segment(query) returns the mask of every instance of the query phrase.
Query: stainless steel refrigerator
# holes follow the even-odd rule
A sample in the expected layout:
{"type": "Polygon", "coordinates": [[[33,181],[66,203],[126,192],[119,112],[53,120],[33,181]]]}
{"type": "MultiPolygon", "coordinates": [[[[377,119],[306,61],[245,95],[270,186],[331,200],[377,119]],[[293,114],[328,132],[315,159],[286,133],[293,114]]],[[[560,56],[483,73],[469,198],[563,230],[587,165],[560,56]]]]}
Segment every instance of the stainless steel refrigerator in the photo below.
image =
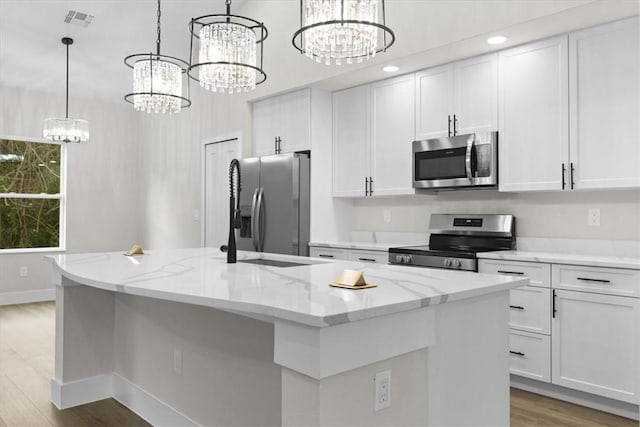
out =
{"type": "Polygon", "coordinates": [[[288,153],[240,160],[241,182],[240,205],[241,227],[236,231],[237,249],[241,250],[307,256],[309,252],[310,206],[310,160],[307,154],[299,153],[288,153]]]}

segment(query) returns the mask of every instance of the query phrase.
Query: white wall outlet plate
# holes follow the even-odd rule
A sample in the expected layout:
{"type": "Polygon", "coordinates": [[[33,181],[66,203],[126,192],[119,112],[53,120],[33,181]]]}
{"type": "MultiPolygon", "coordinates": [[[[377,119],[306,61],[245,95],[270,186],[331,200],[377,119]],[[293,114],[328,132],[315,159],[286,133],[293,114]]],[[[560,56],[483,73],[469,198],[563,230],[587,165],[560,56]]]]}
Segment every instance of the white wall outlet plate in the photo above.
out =
{"type": "Polygon", "coordinates": [[[383,218],[385,223],[390,223],[391,221],[391,209],[384,209],[383,212],[383,218]]]}
{"type": "Polygon", "coordinates": [[[391,371],[387,370],[378,373],[375,375],[374,386],[374,406],[375,412],[385,408],[390,407],[391,403],[391,371]]]}
{"type": "Polygon", "coordinates": [[[178,349],[174,349],[173,360],[173,365],[174,373],[181,376],[183,372],[183,355],[182,351],[178,349]]]}
{"type": "Polygon", "coordinates": [[[27,277],[28,275],[28,267],[25,266],[21,266],[19,270],[19,276],[22,277],[27,277]]]}
{"type": "Polygon", "coordinates": [[[598,208],[589,208],[588,211],[588,215],[587,222],[589,226],[600,226],[601,224],[600,209],[598,208]]]}

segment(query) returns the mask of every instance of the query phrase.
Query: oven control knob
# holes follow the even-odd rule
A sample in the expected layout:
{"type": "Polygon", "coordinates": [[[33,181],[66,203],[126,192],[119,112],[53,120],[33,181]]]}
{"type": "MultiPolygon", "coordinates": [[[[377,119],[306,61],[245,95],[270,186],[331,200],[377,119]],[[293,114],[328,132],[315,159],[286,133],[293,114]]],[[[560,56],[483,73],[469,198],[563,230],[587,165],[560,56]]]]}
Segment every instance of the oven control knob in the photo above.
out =
{"type": "Polygon", "coordinates": [[[444,262],[444,266],[448,268],[451,267],[452,261],[451,259],[447,258],[445,258],[444,262]]]}
{"type": "Polygon", "coordinates": [[[461,266],[461,261],[458,259],[454,259],[453,262],[453,266],[456,268],[460,268],[461,266]]]}
{"type": "Polygon", "coordinates": [[[412,261],[412,256],[410,255],[405,255],[403,258],[403,262],[406,264],[410,264],[412,261]]]}
{"type": "Polygon", "coordinates": [[[395,259],[396,263],[403,263],[403,260],[404,256],[399,254],[395,256],[395,259]]]}

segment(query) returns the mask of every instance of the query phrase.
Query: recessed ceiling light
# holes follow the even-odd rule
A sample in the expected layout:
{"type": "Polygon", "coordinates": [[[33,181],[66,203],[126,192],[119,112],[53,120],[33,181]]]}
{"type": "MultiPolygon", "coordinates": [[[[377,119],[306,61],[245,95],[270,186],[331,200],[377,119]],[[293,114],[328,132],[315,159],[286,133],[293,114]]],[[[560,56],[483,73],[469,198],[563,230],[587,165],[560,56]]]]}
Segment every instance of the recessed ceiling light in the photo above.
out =
{"type": "Polygon", "coordinates": [[[390,65],[383,67],[383,71],[388,73],[397,72],[399,69],[399,67],[394,65],[390,65]]]}
{"type": "Polygon", "coordinates": [[[495,36],[488,39],[487,38],[487,43],[492,45],[505,43],[507,39],[507,37],[503,36],[495,36]]]}

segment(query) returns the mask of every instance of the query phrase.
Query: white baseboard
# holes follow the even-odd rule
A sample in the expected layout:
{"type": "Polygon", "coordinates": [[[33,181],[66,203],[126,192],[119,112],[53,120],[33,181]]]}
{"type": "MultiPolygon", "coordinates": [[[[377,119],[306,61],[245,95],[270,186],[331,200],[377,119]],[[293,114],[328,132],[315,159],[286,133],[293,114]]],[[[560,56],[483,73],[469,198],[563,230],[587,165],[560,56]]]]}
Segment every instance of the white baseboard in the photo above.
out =
{"type": "Polygon", "coordinates": [[[161,426],[171,427],[175,426],[194,427],[200,426],[198,424],[149,393],[117,374],[113,373],[65,383],[61,383],[56,377],[51,380],[51,400],[58,409],[64,409],[109,398],[113,398],[154,426],[161,426]]]}
{"type": "Polygon", "coordinates": [[[76,406],[101,400],[112,397],[112,375],[107,374],[65,383],[61,383],[57,378],[53,378],[51,382],[51,400],[58,409],[64,409],[76,406]]]}
{"type": "Polygon", "coordinates": [[[151,424],[155,426],[176,426],[195,427],[200,425],[191,420],[154,396],[114,372],[113,377],[113,398],[118,401],[151,424]]]}
{"type": "Polygon", "coordinates": [[[640,406],[603,397],[567,388],[522,377],[515,375],[511,375],[511,387],[523,390],[587,407],[601,411],[610,413],[635,420],[640,420],[640,406]]]}
{"type": "Polygon", "coordinates": [[[0,306],[18,304],[46,301],[51,301],[55,300],[55,288],[50,289],[34,290],[28,291],[6,292],[0,292],[0,306]]]}

